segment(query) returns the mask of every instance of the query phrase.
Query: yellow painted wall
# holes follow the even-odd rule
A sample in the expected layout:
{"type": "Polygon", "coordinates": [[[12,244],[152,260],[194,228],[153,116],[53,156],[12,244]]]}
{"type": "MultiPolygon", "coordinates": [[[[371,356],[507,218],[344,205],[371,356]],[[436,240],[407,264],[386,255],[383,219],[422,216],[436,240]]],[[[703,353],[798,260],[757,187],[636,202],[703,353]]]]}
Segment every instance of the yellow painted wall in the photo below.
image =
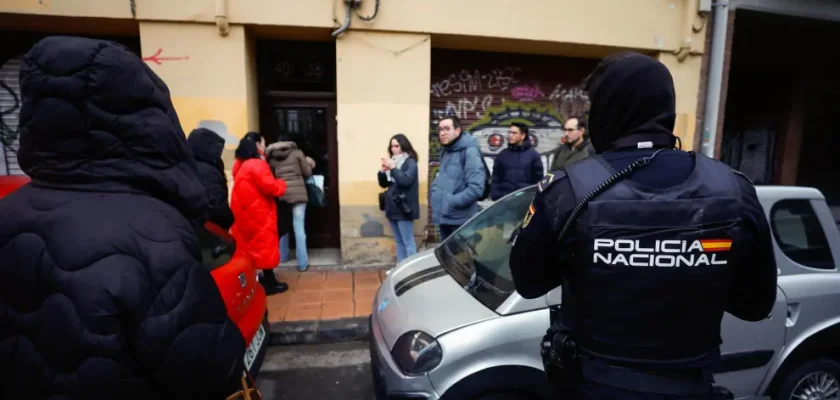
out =
{"type": "Polygon", "coordinates": [[[221,37],[213,24],[154,22],[140,22],[140,30],[142,54],[148,64],[167,84],[171,93],[173,104],[177,112],[183,129],[187,135],[202,122],[225,138],[227,144],[223,157],[230,182],[230,169],[234,162],[233,152],[239,139],[250,129],[257,128],[256,85],[256,71],[246,39],[245,29],[241,26],[232,26],[228,37],[221,37]]]}
{"type": "Polygon", "coordinates": [[[221,38],[213,24],[142,22],[140,28],[142,53],[148,64],[168,85],[183,128],[188,133],[204,120],[215,120],[224,123],[228,133],[235,138],[241,137],[253,123],[249,119],[249,94],[254,91],[252,68],[249,62],[244,27],[232,26],[229,36],[221,38]]]}
{"type": "MultiPolygon", "coordinates": [[[[387,262],[392,260],[392,248],[382,248],[383,243],[392,243],[365,232],[361,225],[370,221],[381,224],[386,235],[391,235],[389,226],[378,206],[377,192],[381,192],[376,179],[381,157],[387,157],[388,140],[396,133],[405,133],[421,157],[418,163],[421,204],[427,204],[429,97],[431,57],[431,44],[429,35],[362,32],[351,32],[336,43],[338,143],[339,147],[339,198],[341,206],[342,257],[345,264],[387,262]]],[[[415,235],[423,234],[426,218],[425,213],[415,225],[415,235]]]]}
{"type": "Polygon", "coordinates": [[[697,100],[700,88],[701,78],[702,56],[698,55],[690,55],[683,62],[679,62],[674,54],[668,53],[660,53],[657,59],[668,67],[673,77],[677,96],[676,103],[677,117],[675,127],[675,133],[681,140],[683,149],[691,151],[694,141],[696,124],[697,100]]]}
{"type": "MultiPolygon", "coordinates": [[[[689,0],[516,0],[387,0],[382,0],[377,18],[370,23],[353,16],[352,29],[458,35],[546,41],[653,50],[677,50],[682,40],[682,23],[686,7],[695,3],[689,0]]],[[[252,0],[244,1],[226,0],[231,23],[248,24],[329,28],[338,26],[345,19],[343,0],[252,0]]],[[[132,18],[129,1],[75,0],[0,0],[0,12],[118,18],[132,18]]],[[[140,20],[214,22],[216,0],[136,0],[136,18],[140,20]]],[[[375,0],[364,0],[360,14],[372,15],[375,0]]],[[[694,34],[694,46],[702,51],[703,35],[703,31],[694,34]]]]}

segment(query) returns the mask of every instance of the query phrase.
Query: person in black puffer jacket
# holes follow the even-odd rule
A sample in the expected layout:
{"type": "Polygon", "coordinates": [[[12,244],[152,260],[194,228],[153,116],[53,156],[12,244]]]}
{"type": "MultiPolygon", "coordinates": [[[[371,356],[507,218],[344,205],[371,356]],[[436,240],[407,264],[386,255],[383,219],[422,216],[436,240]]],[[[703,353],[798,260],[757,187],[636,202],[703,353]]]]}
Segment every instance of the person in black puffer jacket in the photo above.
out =
{"type": "Polygon", "coordinates": [[[529,130],[527,125],[515,122],[511,124],[508,139],[509,145],[494,159],[490,199],[495,201],[519,189],[538,183],[544,177],[544,169],[540,155],[533,147],[529,137],[529,130]]]}
{"type": "Polygon", "coordinates": [[[196,163],[199,178],[207,190],[208,210],[207,215],[209,220],[224,229],[229,230],[235,220],[228,203],[228,184],[224,169],[224,164],[221,157],[224,149],[225,142],[223,138],[211,130],[204,128],[199,128],[192,131],[188,138],[196,163]]]}
{"type": "Polygon", "coordinates": [[[199,263],[200,248],[189,220],[202,217],[206,206],[205,191],[197,175],[195,163],[165,85],[141,59],[122,46],[107,41],[70,37],[49,37],[37,42],[25,56],[20,71],[21,95],[19,164],[33,180],[0,201],[0,376],[0,399],[223,399],[236,392],[243,373],[244,338],[230,318],[211,274],[199,263]]]}

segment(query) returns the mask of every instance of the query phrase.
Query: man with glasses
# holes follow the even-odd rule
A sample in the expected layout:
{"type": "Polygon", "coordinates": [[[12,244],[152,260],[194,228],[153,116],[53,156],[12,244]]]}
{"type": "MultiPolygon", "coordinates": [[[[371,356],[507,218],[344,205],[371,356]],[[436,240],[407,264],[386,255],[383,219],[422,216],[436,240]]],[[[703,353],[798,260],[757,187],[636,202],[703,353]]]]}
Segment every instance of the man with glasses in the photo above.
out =
{"type": "Polygon", "coordinates": [[[478,212],[478,202],[484,194],[485,180],[485,166],[477,141],[473,136],[462,132],[460,121],[456,116],[448,116],[439,121],[438,132],[441,145],[439,170],[430,189],[430,200],[432,208],[433,223],[438,225],[441,242],[449,236],[459,227],[478,212]]]}
{"type": "Polygon", "coordinates": [[[564,130],[565,130],[564,142],[555,150],[551,164],[550,171],[554,171],[564,169],[569,164],[586,158],[595,152],[591,144],[586,131],[586,122],[585,118],[576,116],[568,119],[565,124],[564,130]]]}

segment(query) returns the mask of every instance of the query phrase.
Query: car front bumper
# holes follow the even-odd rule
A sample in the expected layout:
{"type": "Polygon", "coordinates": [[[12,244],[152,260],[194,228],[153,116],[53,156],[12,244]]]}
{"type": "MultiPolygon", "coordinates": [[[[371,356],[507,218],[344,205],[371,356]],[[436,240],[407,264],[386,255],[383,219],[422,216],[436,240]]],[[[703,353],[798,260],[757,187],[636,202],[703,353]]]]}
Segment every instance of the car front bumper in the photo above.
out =
{"type": "Polygon", "coordinates": [[[395,363],[382,336],[381,330],[378,323],[372,315],[369,321],[371,334],[370,345],[371,368],[375,390],[376,400],[438,400],[439,396],[435,392],[427,375],[417,376],[407,376],[403,374],[395,363]]]}

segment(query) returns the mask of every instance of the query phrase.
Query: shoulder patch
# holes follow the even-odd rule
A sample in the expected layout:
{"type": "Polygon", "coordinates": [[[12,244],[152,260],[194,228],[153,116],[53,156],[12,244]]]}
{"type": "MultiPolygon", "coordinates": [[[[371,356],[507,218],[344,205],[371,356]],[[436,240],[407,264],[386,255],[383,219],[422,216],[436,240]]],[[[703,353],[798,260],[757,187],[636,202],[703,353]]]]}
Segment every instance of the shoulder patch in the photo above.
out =
{"type": "Polygon", "coordinates": [[[566,175],[565,171],[561,170],[556,170],[558,171],[553,171],[546,174],[544,178],[537,184],[538,192],[542,193],[547,190],[552,183],[557,181],[565,177],[566,175]]]}
{"type": "Polygon", "coordinates": [[[521,226],[523,228],[527,227],[535,213],[536,210],[534,206],[533,202],[532,202],[529,207],[523,220],[521,226]]]}

